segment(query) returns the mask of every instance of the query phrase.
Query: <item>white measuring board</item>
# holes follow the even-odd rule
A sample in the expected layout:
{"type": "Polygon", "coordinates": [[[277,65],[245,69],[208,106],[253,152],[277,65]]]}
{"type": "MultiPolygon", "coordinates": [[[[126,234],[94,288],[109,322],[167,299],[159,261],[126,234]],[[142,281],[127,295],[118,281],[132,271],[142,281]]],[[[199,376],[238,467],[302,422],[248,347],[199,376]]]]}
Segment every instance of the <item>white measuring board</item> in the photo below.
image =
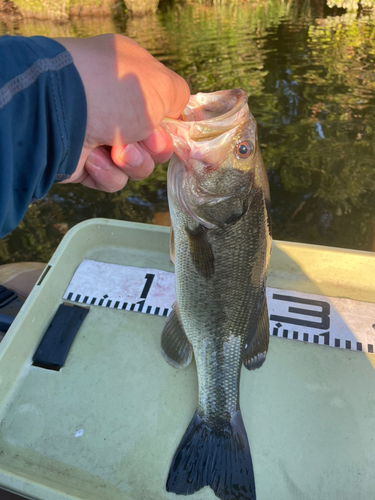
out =
{"type": "MultiPolygon", "coordinates": [[[[270,335],[328,346],[373,353],[375,344],[375,303],[362,302],[349,299],[329,297],[267,287],[267,300],[270,319],[270,335]]],[[[154,269],[131,267],[84,259],[77,269],[62,299],[80,303],[162,316],[169,316],[175,299],[174,273],[154,269]]]]}

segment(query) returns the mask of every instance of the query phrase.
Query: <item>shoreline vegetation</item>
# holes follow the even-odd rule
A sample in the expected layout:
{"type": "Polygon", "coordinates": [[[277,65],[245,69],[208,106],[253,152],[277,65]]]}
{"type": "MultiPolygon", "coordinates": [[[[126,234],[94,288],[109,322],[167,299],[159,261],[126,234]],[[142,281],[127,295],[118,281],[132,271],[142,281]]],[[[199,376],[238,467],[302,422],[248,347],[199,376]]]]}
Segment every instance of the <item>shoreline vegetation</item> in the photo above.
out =
{"type": "MultiPolygon", "coordinates": [[[[205,5],[210,6],[215,5],[226,6],[250,4],[262,4],[269,0],[144,0],[0,0],[0,18],[23,19],[53,20],[59,22],[67,22],[73,18],[95,16],[101,17],[125,14],[131,16],[141,16],[154,13],[160,8],[164,9],[177,4],[181,6],[188,4],[199,6],[205,5]]],[[[361,13],[362,9],[371,10],[375,8],[375,0],[309,0],[310,5],[316,4],[322,9],[326,6],[330,9],[361,13]]],[[[286,0],[287,3],[304,3],[305,0],[286,0]]],[[[280,4],[286,1],[280,0],[280,4]]]]}
{"type": "Polygon", "coordinates": [[[71,19],[82,17],[99,16],[97,17],[111,16],[119,12],[137,16],[142,16],[146,14],[153,13],[157,11],[159,0],[127,0],[125,5],[124,0],[0,0],[0,17],[33,19],[44,20],[54,20],[60,22],[67,22],[71,19]]]}

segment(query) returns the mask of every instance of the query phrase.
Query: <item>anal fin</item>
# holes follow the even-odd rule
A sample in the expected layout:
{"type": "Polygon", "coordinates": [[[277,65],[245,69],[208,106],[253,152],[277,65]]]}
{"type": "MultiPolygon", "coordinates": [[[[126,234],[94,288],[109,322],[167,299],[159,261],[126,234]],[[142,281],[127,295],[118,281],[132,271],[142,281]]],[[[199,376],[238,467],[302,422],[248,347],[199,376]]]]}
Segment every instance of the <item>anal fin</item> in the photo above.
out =
{"type": "Polygon", "coordinates": [[[248,337],[245,341],[243,356],[242,360],[245,367],[249,370],[260,368],[265,361],[269,343],[269,320],[266,296],[264,297],[258,322],[256,326],[255,334],[251,330],[248,337]]]}
{"type": "Polygon", "coordinates": [[[185,368],[191,362],[193,350],[184,330],[179,315],[177,305],[175,304],[171,313],[168,317],[164,326],[161,336],[161,347],[162,353],[167,362],[178,369],[185,368]]]}

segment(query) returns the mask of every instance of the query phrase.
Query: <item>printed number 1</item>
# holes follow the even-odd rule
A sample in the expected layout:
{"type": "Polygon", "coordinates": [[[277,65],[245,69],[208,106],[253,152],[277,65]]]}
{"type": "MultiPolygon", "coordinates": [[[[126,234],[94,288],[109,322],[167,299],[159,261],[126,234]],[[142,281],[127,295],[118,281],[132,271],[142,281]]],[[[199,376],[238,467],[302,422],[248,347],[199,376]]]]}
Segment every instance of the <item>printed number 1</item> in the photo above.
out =
{"type": "Polygon", "coordinates": [[[140,296],[141,299],[146,299],[150,289],[155,276],[154,274],[146,274],[144,279],[146,279],[146,282],[142,292],[140,296]]]}

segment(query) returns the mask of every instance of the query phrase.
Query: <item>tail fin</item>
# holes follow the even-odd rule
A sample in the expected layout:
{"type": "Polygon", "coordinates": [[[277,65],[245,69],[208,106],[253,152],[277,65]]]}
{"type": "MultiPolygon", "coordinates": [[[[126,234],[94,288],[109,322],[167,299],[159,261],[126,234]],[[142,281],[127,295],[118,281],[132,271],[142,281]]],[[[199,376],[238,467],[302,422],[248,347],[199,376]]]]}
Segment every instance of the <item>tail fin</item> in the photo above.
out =
{"type": "Polygon", "coordinates": [[[217,496],[222,500],[255,500],[256,496],[253,470],[251,456],[246,432],[240,411],[239,410],[225,426],[219,429],[209,425],[207,421],[201,419],[196,412],[175,454],[171,465],[167,483],[167,491],[183,495],[192,494],[207,485],[211,487],[217,496]]]}

